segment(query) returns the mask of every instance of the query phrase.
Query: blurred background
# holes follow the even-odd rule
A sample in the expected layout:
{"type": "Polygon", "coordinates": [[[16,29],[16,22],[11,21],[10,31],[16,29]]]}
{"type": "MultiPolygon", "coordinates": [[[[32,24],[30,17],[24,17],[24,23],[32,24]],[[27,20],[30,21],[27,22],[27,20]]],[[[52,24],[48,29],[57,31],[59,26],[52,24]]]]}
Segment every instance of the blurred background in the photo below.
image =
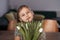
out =
{"type": "Polygon", "coordinates": [[[60,25],[59,27],[60,23],[60,0],[0,0],[0,30],[7,30],[8,23],[10,22],[8,20],[5,16],[6,14],[12,11],[12,12],[16,12],[16,11],[20,5],[28,5],[34,12],[34,13],[38,14],[42,14],[47,18],[53,19],[52,18],[57,20],[58,24],[59,24],[58,27],[60,30],[60,25]]]}

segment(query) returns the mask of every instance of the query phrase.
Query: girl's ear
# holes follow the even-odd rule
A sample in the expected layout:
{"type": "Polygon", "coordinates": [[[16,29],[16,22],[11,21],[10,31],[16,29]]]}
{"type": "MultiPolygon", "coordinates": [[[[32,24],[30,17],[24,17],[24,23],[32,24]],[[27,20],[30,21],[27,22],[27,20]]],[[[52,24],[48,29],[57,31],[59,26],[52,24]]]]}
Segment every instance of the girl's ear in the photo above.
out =
{"type": "Polygon", "coordinates": [[[31,12],[33,15],[34,17],[34,12],[32,10],[31,12]]]}

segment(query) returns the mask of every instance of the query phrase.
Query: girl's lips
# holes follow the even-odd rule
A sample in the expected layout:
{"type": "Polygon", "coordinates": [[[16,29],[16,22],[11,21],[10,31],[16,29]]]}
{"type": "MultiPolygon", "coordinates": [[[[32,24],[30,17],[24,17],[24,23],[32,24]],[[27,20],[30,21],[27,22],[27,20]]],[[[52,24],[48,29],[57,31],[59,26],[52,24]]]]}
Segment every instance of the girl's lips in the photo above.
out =
{"type": "Polygon", "coordinates": [[[29,17],[26,19],[29,20],[31,18],[29,17]]]}
{"type": "Polygon", "coordinates": [[[29,22],[33,21],[32,20],[31,17],[27,17],[29,18],[25,19],[29,22]]]}

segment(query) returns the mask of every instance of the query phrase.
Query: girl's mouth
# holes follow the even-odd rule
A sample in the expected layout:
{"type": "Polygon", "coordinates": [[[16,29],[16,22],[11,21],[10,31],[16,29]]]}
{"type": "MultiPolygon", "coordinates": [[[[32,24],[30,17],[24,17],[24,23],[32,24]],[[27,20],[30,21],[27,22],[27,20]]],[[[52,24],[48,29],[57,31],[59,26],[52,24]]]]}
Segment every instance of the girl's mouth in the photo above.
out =
{"type": "Polygon", "coordinates": [[[26,19],[29,20],[31,18],[29,17],[26,19]]]}
{"type": "Polygon", "coordinates": [[[32,20],[31,17],[28,17],[27,20],[29,22],[33,21],[32,20]]]}

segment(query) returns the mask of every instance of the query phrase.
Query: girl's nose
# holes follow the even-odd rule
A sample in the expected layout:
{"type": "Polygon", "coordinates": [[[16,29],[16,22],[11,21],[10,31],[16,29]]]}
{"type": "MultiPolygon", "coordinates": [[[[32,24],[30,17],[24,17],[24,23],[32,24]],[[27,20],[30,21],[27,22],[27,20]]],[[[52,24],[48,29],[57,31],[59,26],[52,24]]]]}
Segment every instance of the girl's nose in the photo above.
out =
{"type": "Polygon", "coordinates": [[[24,14],[26,15],[27,18],[28,16],[28,14],[24,14]]]}

